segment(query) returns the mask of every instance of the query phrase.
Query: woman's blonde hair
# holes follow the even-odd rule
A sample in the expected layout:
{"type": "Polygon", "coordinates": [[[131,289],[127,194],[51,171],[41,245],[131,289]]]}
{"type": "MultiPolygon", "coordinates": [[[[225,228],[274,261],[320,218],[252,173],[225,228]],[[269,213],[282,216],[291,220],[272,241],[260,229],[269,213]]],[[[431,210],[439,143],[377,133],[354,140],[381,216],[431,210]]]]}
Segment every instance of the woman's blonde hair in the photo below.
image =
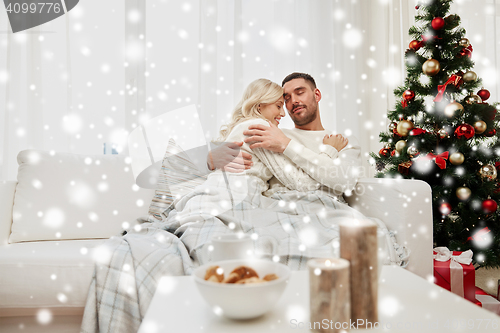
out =
{"type": "Polygon", "coordinates": [[[216,141],[224,141],[235,126],[244,121],[254,118],[259,118],[266,119],[259,111],[259,104],[266,104],[275,103],[279,98],[283,96],[283,90],[281,86],[267,79],[257,79],[249,84],[245,90],[241,99],[234,109],[230,123],[221,127],[220,136],[216,141]]]}

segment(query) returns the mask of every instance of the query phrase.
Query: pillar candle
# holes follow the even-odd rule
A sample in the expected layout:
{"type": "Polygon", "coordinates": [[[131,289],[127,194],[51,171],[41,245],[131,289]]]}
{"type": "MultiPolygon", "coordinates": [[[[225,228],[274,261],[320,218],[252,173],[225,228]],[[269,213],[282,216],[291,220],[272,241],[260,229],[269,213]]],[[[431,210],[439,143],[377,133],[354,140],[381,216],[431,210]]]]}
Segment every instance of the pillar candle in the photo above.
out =
{"type": "Polygon", "coordinates": [[[351,320],[362,324],[357,326],[357,328],[371,328],[378,320],[378,310],[377,306],[378,288],[377,263],[377,225],[369,220],[357,220],[353,219],[340,224],[340,257],[350,261],[350,268],[351,314],[351,320]]]}
{"type": "Polygon", "coordinates": [[[310,321],[313,332],[329,333],[346,332],[345,328],[349,328],[350,310],[349,261],[338,258],[332,258],[330,259],[311,259],[307,262],[309,273],[310,297],[310,321]]]}

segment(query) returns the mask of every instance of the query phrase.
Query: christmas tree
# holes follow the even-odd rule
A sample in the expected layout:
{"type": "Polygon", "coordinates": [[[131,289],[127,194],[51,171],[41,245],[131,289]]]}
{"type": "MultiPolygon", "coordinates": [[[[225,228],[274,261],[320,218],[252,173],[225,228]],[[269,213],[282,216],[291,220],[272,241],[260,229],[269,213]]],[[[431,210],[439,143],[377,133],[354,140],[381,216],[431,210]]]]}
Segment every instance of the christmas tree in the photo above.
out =
{"type": "Polygon", "coordinates": [[[500,267],[500,226],[497,204],[500,199],[500,186],[496,175],[499,167],[500,144],[497,131],[498,124],[497,103],[491,104],[487,103],[490,93],[481,86],[481,80],[473,70],[474,63],[471,59],[473,49],[460,24],[460,17],[449,13],[451,0],[434,0],[416,6],[416,25],[410,28],[409,33],[412,39],[405,56],[407,74],[404,84],[394,90],[397,101],[394,111],[388,111],[388,132],[380,133],[380,140],[384,145],[378,154],[372,153],[378,172],[376,176],[423,180],[430,184],[432,190],[434,229],[434,245],[446,246],[451,250],[464,251],[470,249],[474,252],[474,260],[476,264],[487,267],[500,267]]]}

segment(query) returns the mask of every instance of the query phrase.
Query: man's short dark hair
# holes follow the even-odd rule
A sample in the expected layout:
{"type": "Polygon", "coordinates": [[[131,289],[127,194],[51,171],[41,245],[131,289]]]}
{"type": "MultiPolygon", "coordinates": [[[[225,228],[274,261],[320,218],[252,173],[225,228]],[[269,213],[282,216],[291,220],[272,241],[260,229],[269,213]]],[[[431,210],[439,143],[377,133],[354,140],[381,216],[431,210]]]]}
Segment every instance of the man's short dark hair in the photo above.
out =
{"type": "Polygon", "coordinates": [[[284,84],[294,79],[301,78],[307,81],[312,85],[313,89],[317,88],[316,87],[316,84],[314,78],[310,75],[306,73],[303,73],[295,72],[291,74],[290,74],[284,78],[282,82],[282,86],[284,86],[284,84]]]}

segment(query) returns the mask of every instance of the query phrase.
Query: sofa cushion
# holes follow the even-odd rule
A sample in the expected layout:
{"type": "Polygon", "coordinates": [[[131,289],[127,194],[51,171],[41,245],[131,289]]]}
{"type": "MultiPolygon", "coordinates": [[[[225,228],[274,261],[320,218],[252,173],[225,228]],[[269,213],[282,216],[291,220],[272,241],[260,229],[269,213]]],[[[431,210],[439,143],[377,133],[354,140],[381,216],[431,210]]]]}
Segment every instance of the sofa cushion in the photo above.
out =
{"type": "Polygon", "coordinates": [[[197,166],[193,163],[187,154],[183,150],[173,139],[170,139],[163,159],[156,190],[149,208],[149,214],[158,220],[162,219],[161,215],[171,204],[175,200],[194,190],[195,187],[202,184],[206,181],[207,176],[198,170],[197,166]]]}
{"type": "Polygon", "coordinates": [[[106,238],[118,234],[125,228],[132,226],[138,217],[147,215],[147,204],[151,199],[154,191],[141,189],[135,185],[133,175],[124,155],[80,155],[69,153],[52,153],[34,150],[25,150],[18,153],[18,182],[14,199],[13,220],[9,242],[12,243],[25,241],[106,238]]]}
{"type": "Polygon", "coordinates": [[[64,307],[84,307],[94,268],[94,257],[99,253],[94,251],[95,247],[102,243],[106,240],[76,240],[67,241],[28,242],[0,246],[0,308],[64,307]]]}

